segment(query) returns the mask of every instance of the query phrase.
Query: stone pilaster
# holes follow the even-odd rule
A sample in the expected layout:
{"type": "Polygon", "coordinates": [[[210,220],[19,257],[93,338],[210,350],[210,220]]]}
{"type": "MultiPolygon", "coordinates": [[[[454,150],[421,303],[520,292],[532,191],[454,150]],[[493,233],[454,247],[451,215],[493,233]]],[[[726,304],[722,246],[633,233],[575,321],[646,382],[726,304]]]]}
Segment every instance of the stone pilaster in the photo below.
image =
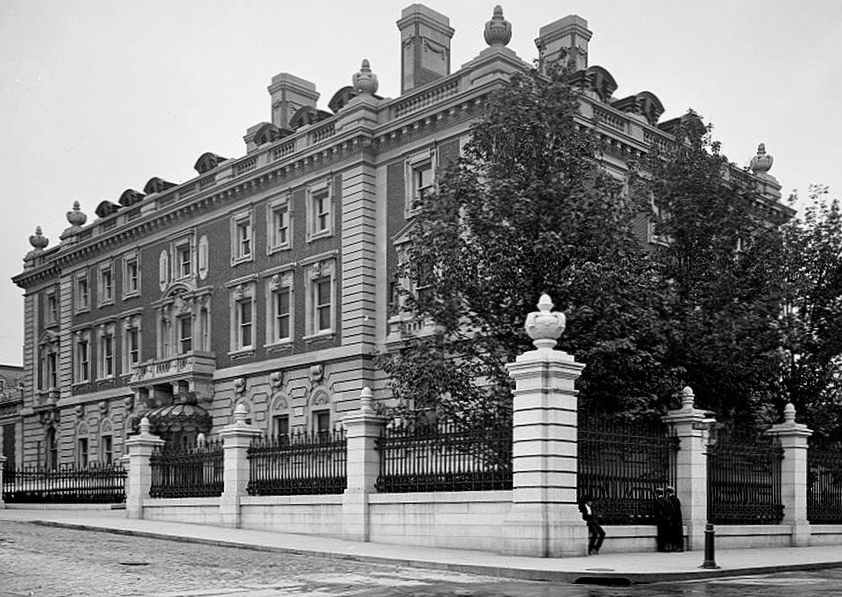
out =
{"type": "Polygon", "coordinates": [[[238,528],[240,524],[240,500],[246,493],[250,473],[247,452],[253,439],[262,432],[246,422],[247,410],[246,405],[240,404],[235,409],[233,423],[221,429],[219,435],[223,441],[224,461],[224,489],[220,501],[220,514],[222,526],[238,528]]]}
{"type": "Polygon", "coordinates": [[[515,555],[549,557],[568,555],[585,555],[587,546],[587,530],[578,509],[577,497],[577,392],[573,387],[584,366],[567,353],[553,349],[564,328],[565,320],[563,313],[551,312],[553,305],[549,296],[543,295],[538,305],[539,311],[529,314],[526,323],[526,329],[537,349],[523,354],[507,367],[516,384],[513,401],[513,479],[512,506],[504,525],[503,553],[515,555]]]}
{"type": "Polygon", "coordinates": [[[810,526],[807,516],[807,498],[806,493],[808,470],[808,438],[814,433],[804,425],[795,422],[796,410],[790,402],[784,409],[784,422],[771,427],[766,433],[779,439],[784,455],[781,465],[781,494],[784,510],[783,524],[791,525],[792,531],[792,546],[798,547],[810,545],[810,526]]]}
{"type": "Polygon", "coordinates": [[[379,471],[379,456],[375,448],[375,441],[380,436],[386,421],[385,417],[376,415],[372,408],[372,391],[367,387],[360,392],[360,409],[345,416],[342,421],[346,431],[347,469],[347,485],[343,497],[343,537],[350,540],[369,541],[369,494],[375,491],[375,484],[379,471]]]}
{"type": "Polygon", "coordinates": [[[671,411],[663,418],[671,427],[680,442],[679,450],[676,454],[676,494],[681,502],[684,523],[687,528],[689,549],[695,550],[704,549],[704,532],[707,519],[707,450],[710,427],[715,421],[707,416],[707,412],[694,408],[694,395],[692,389],[688,386],[681,391],[681,408],[671,411]]]}
{"type": "Polygon", "coordinates": [[[150,423],[145,416],[141,421],[139,434],[126,440],[125,445],[128,455],[128,469],[126,485],[126,502],[127,518],[143,519],[143,500],[148,498],[152,479],[150,459],[155,449],[164,445],[165,441],[150,433],[150,423]]]}

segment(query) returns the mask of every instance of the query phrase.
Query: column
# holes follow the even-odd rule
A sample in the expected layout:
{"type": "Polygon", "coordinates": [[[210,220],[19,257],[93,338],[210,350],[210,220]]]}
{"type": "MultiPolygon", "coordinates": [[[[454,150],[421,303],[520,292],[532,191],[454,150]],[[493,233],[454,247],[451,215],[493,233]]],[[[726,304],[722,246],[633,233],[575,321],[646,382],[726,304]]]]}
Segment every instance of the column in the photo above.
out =
{"type": "Polygon", "coordinates": [[[375,414],[372,408],[372,391],[366,386],[361,392],[359,409],[345,416],[342,420],[346,432],[347,468],[347,483],[343,498],[343,538],[359,541],[369,541],[369,494],[375,491],[375,485],[379,472],[379,456],[375,448],[375,442],[380,436],[386,422],[386,418],[375,414]]]}
{"type": "Polygon", "coordinates": [[[235,408],[233,423],[221,429],[219,435],[223,440],[224,462],[224,489],[220,501],[220,514],[222,526],[236,528],[240,527],[240,500],[246,493],[250,472],[247,451],[253,439],[261,434],[260,430],[246,423],[247,409],[245,405],[241,404],[235,408]]]}
{"type": "Polygon", "coordinates": [[[126,440],[125,445],[128,455],[128,468],[126,484],[126,502],[127,518],[143,519],[143,500],[148,498],[152,480],[152,473],[150,459],[155,449],[164,445],[165,441],[150,433],[150,424],[147,418],[143,417],[140,424],[140,433],[126,440]]]}
{"type": "Polygon", "coordinates": [[[566,555],[585,555],[587,548],[587,528],[578,509],[577,498],[577,394],[574,384],[584,366],[567,353],[553,349],[566,326],[563,313],[551,311],[553,304],[549,296],[544,293],[538,304],[539,311],[530,313],[526,320],[525,328],[536,348],[521,355],[507,367],[516,384],[513,401],[513,478],[512,505],[503,530],[503,552],[512,555],[551,557],[566,555]]]}
{"type": "Polygon", "coordinates": [[[810,545],[810,526],[807,516],[807,512],[808,438],[814,433],[804,425],[795,422],[796,412],[793,403],[788,403],[784,410],[784,422],[773,426],[766,433],[779,439],[785,455],[781,464],[781,495],[784,508],[783,524],[791,525],[792,530],[792,546],[798,547],[810,545]]]}
{"type": "Polygon", "coordinates": [[[710,427],[715,421],[707,416],[707,412],[694,408],[694,394],[689,385],[681,391],[681,408],[669,412],[663,419],[671,428],[680,441],[679,449],[676,455],[676,494],[681,502],[684,522],[687,529],[688,547],[692,550],[704,549],[704,532],[707,519],[707,450],[710,427]]]}

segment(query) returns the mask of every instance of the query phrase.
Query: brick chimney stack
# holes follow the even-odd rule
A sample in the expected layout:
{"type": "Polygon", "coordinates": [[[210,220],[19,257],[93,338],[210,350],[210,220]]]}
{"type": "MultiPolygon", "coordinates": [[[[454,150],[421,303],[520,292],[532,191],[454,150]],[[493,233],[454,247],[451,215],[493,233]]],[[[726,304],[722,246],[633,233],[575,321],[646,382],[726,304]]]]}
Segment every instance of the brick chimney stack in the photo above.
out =
{"type": "Polygon", "coordinates": [[[403,10],[401,19],[396,23],[401,33],[402,70],[401,94],[450,74],[450,42],[455,30],[449,26],[449,18],[421,4],[413,4],[403,10]]]}
{"type": "Polygon", "coordinates": [[[573,72],[586,69],[588,65],[588,45],[593,33],[587,27],[587,21],[577,15],[569,15],[541,28],[535,43],[539,51],[539,71],[545,73],[548,66],[559,61],[563,52],[567,52],[567,63],[573,72]]]}
{"type": "Polygon", "coordinates": [[[281,128],[289,128],[289,122],[296,111],[305,105],[315,107],[320,94],[316,90],[315,84],[288,73],[280,73],[272,78],[271,84],[268,88],[271,98],[272,123],[281,128]]]}

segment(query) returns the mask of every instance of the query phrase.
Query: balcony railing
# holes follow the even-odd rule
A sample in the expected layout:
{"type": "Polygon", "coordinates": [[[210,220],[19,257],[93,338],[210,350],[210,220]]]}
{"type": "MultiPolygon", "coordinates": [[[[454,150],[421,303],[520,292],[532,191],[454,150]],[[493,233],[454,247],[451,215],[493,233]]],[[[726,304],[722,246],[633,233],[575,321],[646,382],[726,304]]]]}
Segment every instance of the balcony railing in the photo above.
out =
{"type": "Polygon", "coordinates": [[[185,354],[167,358],[147,361],[136,366],[130,381],[133,384],[166,381],[189,377],[211,377],[216,368],[215,353],[194,351],[185,354]]]}

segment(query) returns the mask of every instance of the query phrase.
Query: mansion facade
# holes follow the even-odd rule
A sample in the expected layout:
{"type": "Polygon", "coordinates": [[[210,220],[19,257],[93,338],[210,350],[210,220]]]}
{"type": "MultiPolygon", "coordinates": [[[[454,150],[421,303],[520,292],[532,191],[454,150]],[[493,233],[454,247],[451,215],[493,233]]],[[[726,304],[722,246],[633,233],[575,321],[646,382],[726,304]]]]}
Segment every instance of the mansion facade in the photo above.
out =
{"type": "MultiPolygon", "coordinates": [[[[398,26],[402,61],[401,94],[396,99],[377,96],[377,78],[366,60],[350,85],[334,93],[324,110],[316,105],[320,95],[311,82],[284,72],[274,77],[269,87],[271,119],[247,129],[243,156],[226,158],[208,151],[196,160],[196,178],[177,184],[155,176],[140,190],[128,189],[115,201],[98,204],[91,222],[77,201],[67,215],[69,226],[52,247],[40,228],[31,237],[23,271],[12,279],[25,293],[22,401],[9,432],[15,434],[12,460],[18,465],[110,463],[124,455],[124,442],[145,415],[155,433],[173,443],[193,445],[199,433],[210,435],[231,422],[235,408],[243,403],[253,424],[271,434],[334,429],[345,413],[357,408],[361,388],[369,386],[378,400],[390,397],[386,378],[372,363],[372,354],[399,341],[403,332],[420,324],[391,309],[401,244],[407,242],[414,200],[434,187],[437,173],[458,157],[487,96],[511,75],[533,67],[506,47],[512,28],[498,9],[484,31],[488,48],[457,70],[450,69],[451,29],[448,18],[418,3],[403,10],[398,26]]],[[[613,175],[624,176],[627,160],[642,156],[655,144],[671,143],[678,119],[659,122],[665,108],[651,91],[615,98],[617,84],[606,69],[588,64],[590,32],[584,19],[571,15],[541,28],[537,41],[542,70],[565,55],[574,67],[573,81],[581,90],[581,124],[593,128],[604,142],[603,164],[613,175]]],[[[764,209],[773,217],[787,215],[777,182],[767,174],[734,171],[733,176],[753,177],[764,209]]],[[[650,233],[643,218],[640,233],[645,240],[650,233]]]]}

